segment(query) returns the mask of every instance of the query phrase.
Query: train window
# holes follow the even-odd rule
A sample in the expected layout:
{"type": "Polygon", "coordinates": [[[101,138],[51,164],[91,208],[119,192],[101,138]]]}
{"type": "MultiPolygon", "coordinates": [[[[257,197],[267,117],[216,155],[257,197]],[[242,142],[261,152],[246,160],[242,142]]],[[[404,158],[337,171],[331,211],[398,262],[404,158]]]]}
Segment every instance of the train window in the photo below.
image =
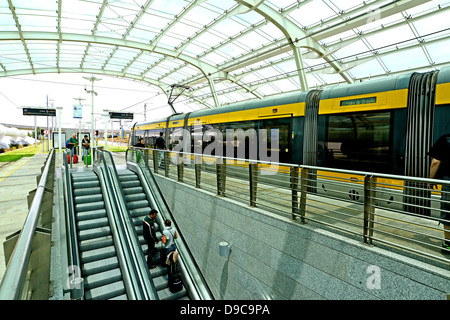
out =
{"type": "Polygon", "coordinates": [[[277,161],[271,160],[275,162],[286,163],[291,163],[291,156],[290,139],[291,129],[290,131],[291,118],[284,118],[280,119],[270,119],[261,121],[259,130],[259,134],[261,134],[261,129],[266,129],[266,137],[261,137],[259,141],[260,141],[259,152],[265,153],[262,149],[261,143],[267,144],[267,157],[271,159],[276,159],[276,155],[272,154],[277,151],[279,160],[277,161]]]}
{"type": "Polygon", "coordinates": [[[181,127],[177,127],[179,128],[170,128],[169,131],[169,149],[172,150],[179,144],[182,143],[183,139],[183,128],[181,127]]]}
{"type": "Polygon", "coordinates": [[[391,112],[384,113],[375,113],[328,116],[327,125],[327,137],[325,143],[325,166],[335,168],[363,171],[368,171],[389,172],[391,165],[391,145],[390,141],[391,125],[391,112]]]}
{"type": "Polygon", "coordinates": [[[159,137],[160,132],[163,132],[163,129],[151,129],[153,130],[148,130],[148,144],[150,148],[155,148],[156,138],[159,137]]]}
{"type": "Polygon", "coordinates": [[[144,138],[145,131],[144,130],[140,130],[138,131],[134,131],[132,137],[131,145],[136,145],[139,141],[140,138],[144,138]]]}
{"type": "Polygon", "coordinates": [[[257,123],[253,121],[243,121],[245,122],[228,123],[226,130],[232,130],[229,134],[233,133],[234,136],[232,140],[230,136],[227,140],[227,152],[233,154],[227,154],[227,156],[237,158],[252,159],[257,160],[257,142],[256,137],[251,139],[253,133],[252,130],[256,133],[257,127],[257,123]],[[239,135],[239,132],[243,133],[245,136],[239,135]]]}

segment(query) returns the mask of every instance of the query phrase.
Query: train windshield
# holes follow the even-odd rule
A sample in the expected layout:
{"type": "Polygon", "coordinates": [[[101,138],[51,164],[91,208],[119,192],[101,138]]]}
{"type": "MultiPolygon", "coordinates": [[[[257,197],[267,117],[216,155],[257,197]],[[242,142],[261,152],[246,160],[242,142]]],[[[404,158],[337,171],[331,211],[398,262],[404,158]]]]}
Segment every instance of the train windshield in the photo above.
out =
{"type": "Polygon", "coordinates": [[[325,159],[327,167],[354,170],[366,171],[389,172],[391,169],[391,132],[391,112],[386,112],[382,113],[375,113],[328,116],[327,127],[327,137],[325,143],[325,159]]]}

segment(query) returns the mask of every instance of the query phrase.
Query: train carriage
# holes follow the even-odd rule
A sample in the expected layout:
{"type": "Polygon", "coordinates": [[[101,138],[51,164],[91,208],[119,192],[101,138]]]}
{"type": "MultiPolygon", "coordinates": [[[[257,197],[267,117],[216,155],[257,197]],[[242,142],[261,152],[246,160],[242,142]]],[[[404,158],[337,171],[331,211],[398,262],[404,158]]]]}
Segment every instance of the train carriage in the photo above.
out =
{"type": "MultiPolygon", "coordinates": [[[[239,103],[218,108],[200,110],[185,114],[176,114],[164,119],[134,124],[130,144],[136,143],[138,138],[143,137],[147,146],[152,147],[160,131],[165,133],[167,147],[172,151],[182,140],[181,131],[189,132],[191,141],[183,151],[195,152],[196,140],[202,140],[202,151],[215,139],[221,139],[223,145],[214,149],[215,153],[230,157],[226,133],[228,129],[247,131],[252,128],[259,136],[253,143],[245,143],[245,158],[261,160],[262,143],[267,144],[268,157],[274,150],[278,155],[277,162],[282,163],[410,176],[424,178],[428,177],[430,161],[427,152],[440,135],[450,132],[450,66],[439,71],[423,73],[413,73],[360,83],[332,86],[324,89],[295,93],[272,99],[239,103]],[[211,132],[213,128],[217,134],[206,137],[205,133],[211,132]],[[252,154],[252,146],[259,152],[252,154]],[[276,138],[279,144],[273,143],[276,138]]],[[[388,180],[395,192],[381,193],[379,201],[388,207],[400,206],[408,211],[429,216],[431,210],[420,208],[427,205],[416,203],[415,196],[430,197],[429,191],[415,191],[415,186],[403,187],[403,182],[388,180]]],[[[317,178],[312,187],[319,193],[329,193],[333,188],[336,197],[348,197],[356,201],[362,201],[361,197],[363,177],[341,174],[332,177],[328,174],[326,179],[317,178]],[[344,179],[355,183],[342,183],[342,191],[328,186],[344,179]]],[[[280,184],[289,184],[289,177],[281,174],[278,178],[280,184]]],[[[241,158],[235,149],[231,156],[241,158]]],[[[239,175],[238,170],[226,173],[239,175]]],[[[319,169],[317,176],[322,176],[319,169]]]]}

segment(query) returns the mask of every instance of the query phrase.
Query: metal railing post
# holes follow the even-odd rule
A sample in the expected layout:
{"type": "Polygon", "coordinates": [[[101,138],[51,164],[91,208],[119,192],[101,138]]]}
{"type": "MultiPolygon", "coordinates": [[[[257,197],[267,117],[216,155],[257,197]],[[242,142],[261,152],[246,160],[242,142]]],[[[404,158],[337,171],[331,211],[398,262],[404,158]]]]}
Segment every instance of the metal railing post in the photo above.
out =
{"type": "Polygon", "coordinates": [[[300,200],[300,207],[299,209],[301,221],[303,223],[305,223],[306,209],[306,203],[308,190],[309,180],[309,169],[303,168],[302,167],[301,174],[301,178],[300,189],[301,193],[300,200]]]}
{"type": "Polygon", "coordinates": [[[375,202],[375,177],[371,175],[366,175],[364,179],[364,228],[363,233],[364,243],[371,245],[372,243],[373,232],[374,224],[375,202]]]}
{"type": "Polygon", "coordinates": [[[299,167],[291,167],[290,170],[291,193],[292,197],[291,205],[292,211],[292,220],[296,220],[299,214],[299,199],[298,195],[299,187],[299,167]]]}
{"type": "Polygon", "coordinates": [[[184,166],[183,153],[179,153],[181,154],[177,155],[177,174],[178,180],[179,182],[183,182],[184,170],[184,166]],[[180,159],[181,157],[181,161],[180,159]]]}
{"type": "Polygon", "coordinates": [[[164,151],[164,163],[165,177],[169,177],[169,163],[170,159],[169,158],[170,154],[166,151],[164,151]]]}
{"type": "Polygon", "coordinates": [[[216,161],[216,166],[217,186],[217,194],[223,196],[225,196],[226,173],[226,160],[222,158],[217,158],[216,161]]]}
{"type": "Polygon", "coordinates": [[[250,202],[250,206],[255,207],[256,207],[257,192],[258,172],[258,164],[256,163],[249,163],[249,176],[250,202]]]}
{"type": "Polygon", "coordinates": [[[159,163],[158,165],[159,155],[159,151],[157,150],[153,150],[153,168],[155,173],[158,173],[158,169],[159,163]]]}
{"type": "Polygon", "coordinates": [[[201,179],[202,161],[202,156],[200,155],[195,155],[194,158],[195,176],[196,184],[196,188],[200,188],[201,183],[201,179]]]}

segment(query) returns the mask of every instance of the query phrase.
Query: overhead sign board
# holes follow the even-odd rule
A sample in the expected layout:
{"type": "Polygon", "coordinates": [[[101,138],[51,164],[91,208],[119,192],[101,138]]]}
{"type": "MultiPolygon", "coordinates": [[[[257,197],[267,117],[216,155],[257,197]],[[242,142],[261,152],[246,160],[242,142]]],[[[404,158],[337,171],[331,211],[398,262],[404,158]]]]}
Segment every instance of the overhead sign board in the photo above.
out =
{"type": "Polygon", "coordinates": [[[73,105],[73,118],[80,119],[82,119],[82,105],[73,105]]]}
{"type": "Polygon", "coordinates": [[[109,115],[111,119],[120,119],[133,120],[133,113],[127,113],[113,112],[109,112],[109,115]]]}
{"type": "Polygon", "coordinates": [[[24,109],[23,107],[23,115],[30,116],[56,116],[56,109],[33,108],[29,108],[25,107],[24,109]]]}

